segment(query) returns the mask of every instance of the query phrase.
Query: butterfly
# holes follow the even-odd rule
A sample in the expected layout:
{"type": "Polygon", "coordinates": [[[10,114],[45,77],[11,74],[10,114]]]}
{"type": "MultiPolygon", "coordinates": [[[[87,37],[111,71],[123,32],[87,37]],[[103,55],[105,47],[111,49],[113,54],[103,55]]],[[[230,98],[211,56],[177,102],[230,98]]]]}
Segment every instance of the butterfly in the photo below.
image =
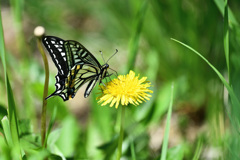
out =
{"type": "MultiPolygon", "coordinates": [[[[56,89],[53,93],[45,98],[47,99],[54,96],[59,96],[65,101],[73,98],[80,87],[87,83],[88,83],[83,97],[87,98],[98,81],[101,83],[103,79],[112,75],[108,73],[109,66],[107,63],[108,61],[105,64],[101,65],[98,61],[83,45],[76,41],[72,40],[64,40],[60,38],[52,36],[43,36],[42,41],[43,44],[49,53],[58,71],[57,75],[55,77],[56,81],[55,85],[56,89]]],[[[118,52],[117,49],[116,51],[109,59],[118,52]]]]}

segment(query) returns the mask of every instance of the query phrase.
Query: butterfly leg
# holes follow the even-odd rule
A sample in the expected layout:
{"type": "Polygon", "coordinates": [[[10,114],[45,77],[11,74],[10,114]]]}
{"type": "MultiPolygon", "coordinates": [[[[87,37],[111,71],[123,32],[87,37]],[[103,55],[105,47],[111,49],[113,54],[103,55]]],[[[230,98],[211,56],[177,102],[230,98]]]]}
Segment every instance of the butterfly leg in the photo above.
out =
{"type": "Polygon", "coordinates": [[[110,74],[109,74],[105,77],[108,77],[110,80],[110,82],[111,80],[113,84],[114,83],[116,86],[116,82],[115,84],[114,81],[112,81],[111,76],[110,78],[110,76],[114,74],[112,73],[110,74]]]}
{"type": "Polygon", "coordinates": [[[103,84],[105,88],[107,88],[105,84],[105,83],[102,82],[102,80],[98,83],[100,84],[98,85],[103,84]]]}
{"type": "MultiPolygon", "coordinates": [[[[105,88],[106,88],[109,93],[110,93],[106,85],[101,81],[100,80],[99,85],[102,84],[103,84],[105,88]]],[[[101,87],[101,89],[103,93],[103,89],[101,87]]]]}
{"type": "Polygon", "coordinates": [[[113,73],[109,74],[108,72],[107,75],[104,77],[108,77],[110,81],[112,81],[111,76],[112,74],[113,76],[113,73]]]}
{"type": "Polygon", "coordinates": [[[113,70],[114,69],[108,68],[113,71],[114,71],[116,77],[118,77],[118,75],[117,71],[113,70]]]}

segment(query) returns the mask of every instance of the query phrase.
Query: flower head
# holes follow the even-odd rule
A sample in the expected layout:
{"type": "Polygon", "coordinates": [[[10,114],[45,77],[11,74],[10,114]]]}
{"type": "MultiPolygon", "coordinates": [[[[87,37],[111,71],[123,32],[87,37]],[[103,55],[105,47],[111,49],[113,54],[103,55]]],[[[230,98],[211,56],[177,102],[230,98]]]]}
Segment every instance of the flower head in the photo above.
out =
{"type": "Polygon", "coordinates": [[[146,81],[147,77],[143,77],[139,80],[139,75],[135,77],[135,72],[131,71],[126,75],[119,75],[118,78],[114,79],[106,84],[106,86],[100,86],[102,91],[101,95],[96,99],[99,99],[98,103],[102,103],[101,106],[103,106],[110,103],[110,107],[112,107],[115,103],[115,108],[118,108],[120,101],[122,105],[128,105],[129,103],[134,105],[138,105],[143,102],[141,101],[151,100],[148,98],[152,96],[147,93],[153,93],[153,91],[147,88],[151,86],[151,82],[146,81]]]}

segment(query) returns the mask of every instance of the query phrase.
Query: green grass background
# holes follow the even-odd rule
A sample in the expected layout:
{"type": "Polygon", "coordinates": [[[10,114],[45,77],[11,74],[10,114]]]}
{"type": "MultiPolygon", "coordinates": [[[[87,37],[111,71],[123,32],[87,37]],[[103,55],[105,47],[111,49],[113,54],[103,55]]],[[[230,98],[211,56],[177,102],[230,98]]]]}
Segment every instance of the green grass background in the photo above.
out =
{"type": "MultiPolygon", "coordinates": [[[[174,0],[113,1],[109,0],[99,1],[73,0],[66,1],[48,0],[10,0],[0,0],[2,27],[0,37],[0,52],[1,57],[0,78],[0,159],[43,159],[47,157],[51,159],[115,159],[119,133],[120,110],[106,106],[102,107],[98,104],[96,98],[99,91],[96,86],[90,97],[83,99],[84,87],[80,90],[73,100],[64,103],[60,97],[50,98],[47,105],[47,124],[49,128],[48,145],[46,149],[41,149],[40,122],[45,73],[42,59],[36,44],[37,39],[33,34],[34,27],[41,25],[45,28],[46,34],[78,41],[91,51],[99,61],[104,63],[98,50],[103,51],[103,55],[106,61],[118,48],[118,53],[109,61],[109,65],[120,74],[126,74],[131,69],[142,76],[147,76],[152,85],[153,94],[151,100],[136,107],[131,105],[126,108],[124,137],[122,159],[135,159],[139,160],[152,159],[240,159],[239,149],[240,145],[239,127],[240,121],[240,107],[239,103],[240,95],[240,30],[239,26],[240,14],[240,1],[229,1],[227,6],[225,0],[198,1],[174,0]],[[178,39],[178,43],[170,38],[178,39]],[[174,83],[174,90],[171,89],[174,83]]],[[[55,90],[55,80],[56,68],[48,55],[50,73],[49,94],[55,90]]]]}

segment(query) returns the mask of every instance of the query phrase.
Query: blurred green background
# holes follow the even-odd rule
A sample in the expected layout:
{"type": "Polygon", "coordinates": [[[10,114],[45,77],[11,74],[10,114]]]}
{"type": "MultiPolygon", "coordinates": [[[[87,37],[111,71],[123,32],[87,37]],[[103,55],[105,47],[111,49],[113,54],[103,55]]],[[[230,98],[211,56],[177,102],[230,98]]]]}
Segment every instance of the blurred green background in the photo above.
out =
{"type": "MultiPolygon", "coordinates": [[[[125,137],[123,145],[123,159],[133,159],[133,149],[137,160],[159,159],[161,151],[167,112],[170,100],[171,84],[175,84],[172,116],[168,144],[167,159],[191,159],[199,152],[198,159],[226,159],[230,157],[240,157],[235,151],[239,148],[239,135],[234,132],[226,110],[231,111],[228,94],[221,81],[212,69],[200,58],[184,47],[171,40],[173,38],[187,44],[201,53],[224,77],[228,79],[237,97],[240,98],[240,73],[240,32],[238,23],[240,15],[240,1],[229,1],[229,17],[230,31],[229,35],[230,61],[230,73],[227,68],[224,50],[224,0],[199,1],[173,0],[166,1],[162,0],[122,1],[105,0],[101,1],[73,0],[66,1],[50,0],[21,0],[0,0],[6,50],[7,69],[15,100],[20,129],[20,141],[29,160],[45,154],[36,150],[40,147],[40,119],[45,72],[42,59],[36,44],[36,38],[33,34],[34,28],[39,25],[44,27],[47,35],[56,36],[66,40],[75,40],[81,43],[103,64],[99,50],[103,51],[103,55],[107,60],[118,48],[118,52],[109,62],[110,67],[120,74],[127,74],[130,68],[142,76],[147,76],[152,85],[153,94],[151,100],[137,107],[133,106],[127,107],[125,119],[125,137]]],[[[97,86],[87,100],[83,96],[86,87],[82,87],[73,100],[65,102],[59,97],[49,98],[47,110],[48,122],[54,114],[54,108],[56,108],[56,120],[48,139],[48,151],[52,153],[52,159],[65,158],[70,159],[115,159],[118,134],[119,109],[111,108],[107,106],[101,107],[96,100],[99,91],[97,86]]],[[[3,69],[0,64],[0,119],[6,114],[7,103],[3,69]]],[[[49,94],[55,90],[55,76],[57,71],[47,52],[49,62],[50,72],[49,94]]],[[[0,129],[0,156],[11,157],[10,148],[4,143],[2,124],[0,129]]]]}

